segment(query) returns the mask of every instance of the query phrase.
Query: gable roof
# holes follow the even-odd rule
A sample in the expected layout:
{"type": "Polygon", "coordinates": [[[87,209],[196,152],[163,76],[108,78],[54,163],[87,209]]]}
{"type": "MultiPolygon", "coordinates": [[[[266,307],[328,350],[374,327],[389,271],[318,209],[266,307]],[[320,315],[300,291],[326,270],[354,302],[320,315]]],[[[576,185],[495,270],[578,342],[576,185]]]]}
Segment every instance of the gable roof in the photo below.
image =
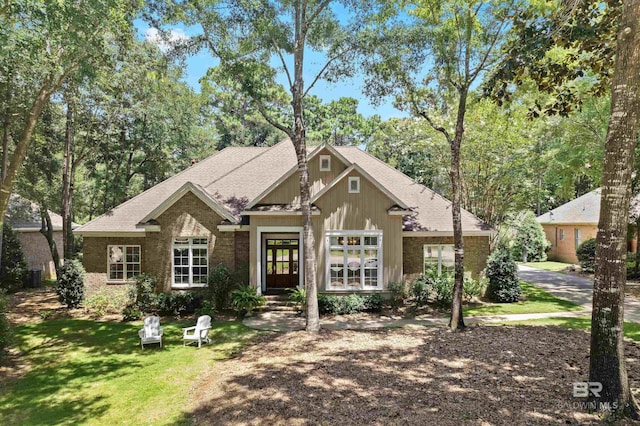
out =
{"type": "MultiPolygon", "coordinates": [[[[287,139],[271,147],[228,147],[149,189],[79,228],[77,233],[116,232],[144,232],[137,224],[154,219],[171,198],[183,188],[199,191],[213,201],[212,208],[218,207],[228,213],[227,220],[232,223],[240,223],[242,211],[251,209],[266,195],[297,170],[297,158],[292,142],[287,139]]],[[[356,147],[337,147],[326,145],[310,148],[309,160],[325,149],[349,166],[357,164],[355,168],[380,188],[403,209],[410,209],[416,213],[404,217],[404,231],[452,232],[451,202],[378,159],[356,147]]],[[[467,232],[492,230],[472,213],[462,210],[463,231],[467,232]]]]}
{"type": "MultiPolygon", "coordinates": [[[[17,231],[39,231],[42,226],[40,211],[40,207],[35,203],[16,194],[11,194],[5,217],[9,224],[17,231]]],[[[54,231],[59,231],[63,229],[63,220],[62,216],[49,210],[49,215],[51,219],[52,225],[54,231]]],[[[76,228],[80,225],[72,222],[72,228],[76,228]]]]}
{"type": "MultiPolygon", "coordinates": [[[[537,217],[537,221],[542,224],[590,224],[597,225],[599,221],[599,217],[601,204],[601,187],[566,203],[542,215],[537,217]]],[[[631,206],[629,216],[631,221],[640,210],[640,194],[631,200],[631,206]]]]}

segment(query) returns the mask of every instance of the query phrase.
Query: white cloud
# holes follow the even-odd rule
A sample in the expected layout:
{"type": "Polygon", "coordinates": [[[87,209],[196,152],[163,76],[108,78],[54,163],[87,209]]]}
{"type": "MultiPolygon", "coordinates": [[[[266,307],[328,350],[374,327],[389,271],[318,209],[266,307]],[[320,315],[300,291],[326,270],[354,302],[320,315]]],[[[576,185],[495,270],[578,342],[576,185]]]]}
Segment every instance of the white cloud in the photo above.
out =
{"type": "Polygon", "coordinates": [[[161,50],[165,51],[179,44],[188,40],[189,38],[183,30],[178,28],[169,30],[168,32],[161,33],[158,29],[153,27],[145,30],[145,40],[158,46],[161,50]]]}

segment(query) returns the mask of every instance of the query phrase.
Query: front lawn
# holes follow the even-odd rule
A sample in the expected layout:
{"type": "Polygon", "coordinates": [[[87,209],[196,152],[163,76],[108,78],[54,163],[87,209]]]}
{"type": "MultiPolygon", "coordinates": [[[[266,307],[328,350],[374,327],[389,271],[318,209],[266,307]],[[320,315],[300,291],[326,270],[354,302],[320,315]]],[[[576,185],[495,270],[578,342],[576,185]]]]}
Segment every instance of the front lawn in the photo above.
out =
{"type": "MultiPolygon", "coordinates": [[[[569,329],[581,329],[590,330],[591,324],[591,317],[573,317],[569,318],[547,318],[523,321],[511,321],[500,323],[500,325],[512,325],[535,326],[557,326],[569,329]]],[[[640,341],[640,324],[629,322],[624,322],[624,336],[635,341],[640,341]]]]}
{"type": "Polygon", "coordinates": [[[480,306],[464,308],[464,315],[469,316],[501,315],[512,314],[518,314],[541,313],[554,312],[575,311],[584,309],[583,307],[566,300],[558,298],[531,284],[526,282],[520,282],[525,300],[514,303],[496,303],[480,306]]]}
{"type": "Polygon", "coordinates": [[[227,358],[255,335],[253,331],[236,322],[215,322],[210,333],[213,342],[199,349],[193,346],[183,347],[181,327],[194,324],[176,323],[164,324],[164,347],[160,350],[156,344],[141,350],[137,332],[142,322],[129,323],[100,322],[76,319],[61,319],[20,326],[15,329],[16,346],[29,368],[24,376],[0,388],[0,423],[6,425],[55,424],[168,424],[180,419],[191,396],[189,391],[197,382],[200,375],[218,361],[227,358]]]}
{"type": "Polygon", "coordinates": [[[545,261],[543,262],[534,262],[524,263],[523,265],[533,268],[554,272],[563,272],[569,267],[573,264],[551,261],[545,261]]]}

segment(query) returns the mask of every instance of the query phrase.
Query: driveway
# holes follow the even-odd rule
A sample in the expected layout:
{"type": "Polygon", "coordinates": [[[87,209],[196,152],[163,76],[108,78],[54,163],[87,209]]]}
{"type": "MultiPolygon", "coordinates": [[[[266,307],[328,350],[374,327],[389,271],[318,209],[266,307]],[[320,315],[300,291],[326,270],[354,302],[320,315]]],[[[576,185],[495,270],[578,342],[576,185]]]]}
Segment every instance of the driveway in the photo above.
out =
{"type": "MultiPolygon", "coordinates": [[[[593,282],[587,279],[571,275],[553,272],[537,269],[522,265],[519,265],[519,276],[521,280],[529,282],[555,296],[583,306],[591,311],[592,305],[593,282]]],[[[625,320],[640,323],[640,302],[628,296],[625,299],[625,320]]]]}

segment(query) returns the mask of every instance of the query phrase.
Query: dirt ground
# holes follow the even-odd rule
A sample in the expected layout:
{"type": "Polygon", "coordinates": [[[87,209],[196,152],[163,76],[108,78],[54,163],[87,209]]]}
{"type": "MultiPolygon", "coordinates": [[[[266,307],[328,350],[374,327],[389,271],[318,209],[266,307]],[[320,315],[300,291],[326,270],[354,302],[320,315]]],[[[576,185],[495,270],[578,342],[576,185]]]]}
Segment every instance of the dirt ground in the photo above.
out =
{"type": "MultiPolygon", "coordinates": [[[[270,334],[232,359],[217,363],[213,370],[207,372],[193,390],[194,404],[187,418],[197,424],[295,424],[443,425],[599,424],[599,417],[580,408],[580,400],[572,397],[573,383],[588,380],[589,334],[583,331],[546,327],[513,327],[479,326],[462,333],[451,333],[439,328],[391,329],[380,331],[322,331],[319,336],[310,336],[305,333],[270,334]]],[[[632,388],[640,387],[640,347],[634,343],[627,343],[629,374],[632,388]]]]}

